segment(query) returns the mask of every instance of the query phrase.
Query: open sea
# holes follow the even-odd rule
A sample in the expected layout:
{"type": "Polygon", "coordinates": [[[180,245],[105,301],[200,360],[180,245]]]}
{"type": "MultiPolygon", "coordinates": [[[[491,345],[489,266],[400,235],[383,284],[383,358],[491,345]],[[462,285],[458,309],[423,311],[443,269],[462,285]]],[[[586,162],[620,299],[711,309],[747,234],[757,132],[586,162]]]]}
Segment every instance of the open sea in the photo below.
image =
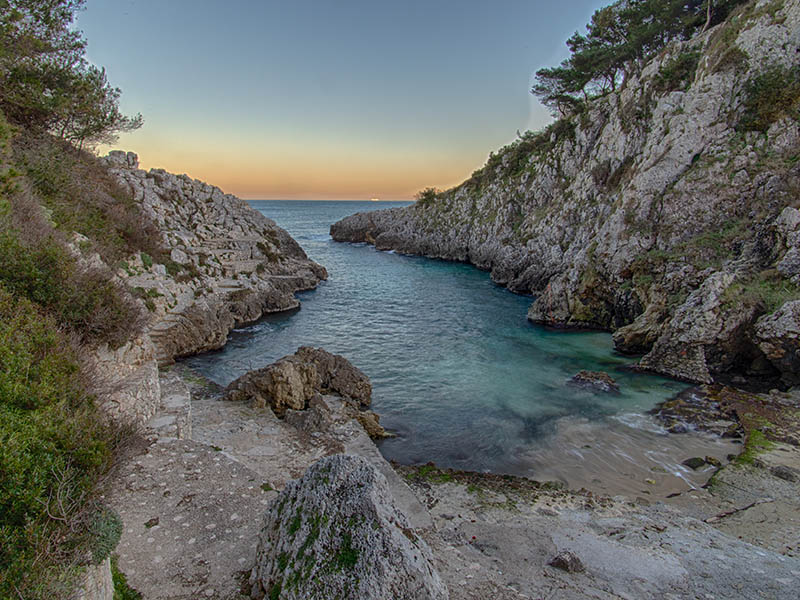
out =
{"type": "Polygon", "coordinates": [[[250,204],[284,228],[302,245],[309,257],[326,267],[330,278],[317,289],[299,294],[301,309],[267,317],[254,324],[235,330],[223,350],[186,359],[187,364],[223,386],[247,371],[264,366],[304,345],[319,346],[344,356],[370,376],[374,388],[372,408],[381,416],[381,423],[398,436],[378,444],[385,457],[405,464],[434,462],[442,467],[516,474],[541,479],[556,479],[574,487],[596,483],[610,492],[641,491],[655,478],[668,489],[698,484],[697,475],[679,464],[686,457],[709,454],[725,457],[730,444],[701,434],[667,435],[646,412],[687,386],[678,382],[624,370],[634,359],[615,354],[609,333],[561,333],[530,324],[525,317],[532,298],[516,295],[492,283],[488,274],[468,265],[381,252],[368,245],[335,243],[328,234],[331,223],[356,212],[408,205],[402,202],[254,201],[250,204]],[[581,369],[607,371],[620,384],[620,395],[591,392],[567,385],[568,379],[581,369]]]}

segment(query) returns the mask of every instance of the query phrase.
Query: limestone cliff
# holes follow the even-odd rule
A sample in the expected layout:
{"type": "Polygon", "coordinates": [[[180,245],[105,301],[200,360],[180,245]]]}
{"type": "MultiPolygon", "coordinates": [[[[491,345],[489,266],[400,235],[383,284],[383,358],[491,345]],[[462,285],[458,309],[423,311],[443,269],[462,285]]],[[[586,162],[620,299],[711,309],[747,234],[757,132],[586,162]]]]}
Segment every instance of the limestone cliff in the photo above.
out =
{"type": "Polygon", "coordinates": [[[708,382],[724,372],[783,379],[788,384],[796,383],[799,364],[797,311],[781,305],[800,296],[800,124],[798,120],[800,79],[800,0],[762,0],[749,3],[730,20],[688,41],[673,43],[626,81],[618,91],[592,101],[584,112],[561,120],[539,134],[528,134],[490,157],[488,164],[460,186],[406,208],[353,215],[330,228],[335,240],[373,243],[379,248],[467,262],[490,271],[493,279],[511,290],[536,296],[528,316],[534,322],[560,327],[612,329],[618,350],[646,354],[640,363],[644,368],[693,381],[708,382]],[[743,125],[770,86],[793,90],[787,110],[759,128],[743,125]],[[691,65],[683,73],[677,65],[691,65]]]}
{"type": "Polygon", "coordinates": [[[171,362],[174,358],[221,347],[234,326],[260,318],[264,314],[299,307],[295,292],[313,288],[327,276],[325,269],[309,259],[296,241],[284,230],[240,199],[203,182],[157,169],[148,172],[138,169],[138,159],[133,153],[113,152],[105,159],[119,180],[128,187],[147,215],[157,226],[171,255],[166,264],[158,264],[146,254],[133,256],[118,268],[118,274],[136,293],[150,312],[149,334],[154,342],[160,364],[171,362]]]}

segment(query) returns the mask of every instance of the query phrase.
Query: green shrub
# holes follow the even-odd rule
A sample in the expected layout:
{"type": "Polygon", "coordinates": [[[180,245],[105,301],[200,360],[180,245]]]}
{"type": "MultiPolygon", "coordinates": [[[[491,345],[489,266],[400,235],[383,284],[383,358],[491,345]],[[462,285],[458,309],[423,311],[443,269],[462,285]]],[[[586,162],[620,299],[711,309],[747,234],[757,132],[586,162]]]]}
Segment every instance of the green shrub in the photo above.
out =
{"type": "Polygon", "coordinates": [[[699,51],[691,51],[682,53],[663,64],[654,79],[654,86],[657,92],[664,93],[688,88],[695,75],[699,61],[700,55],[699,51]]]}
{"type": "Polygon", "coordinates": [[[123,524],[120,515],[115,511],[107,507],[101,507],[97,512],[91,522],[89,530],[90,542],[90,548],[93,563],[98,564],[110,556],[120,539],[123,531],[123,524]]]}
{"type": "Polygon", "coordinates": [[[92,397],[85,393],[77,356],[60,333],[56,322],[27,299],[14,297],[0,285],[0,387],[0,574],[0,597],[50,598],[65,597],[76,562],[91,537],[90,528],[82,514],[99,478],[109,467],[115,434],[98,413],[92,397]]]}
{"type": "Polygon", "coordinates": [[[85,343],[96,345],[105,341],[114,348],[120,346],[139,330],[142,323],[136,303],[105,274],[98,271],[79,268],[75,260],[63,246],[53,237],[43,239],[34,248],[22,243],[13,230],[0,230],[0,282],[10,292],[28,299],[44,308],[62,325],[76,332],[85,343]]]}
{"type": "Polygon", "coordinates": [[[422,206],[426,206],[433,202],[442,191],[438,189],[433,187],[429,187],[422,190],[415,195],[415,199],[418,204],[422,206]]]}
{"type": "Polygon", "coordinates": [[[745,89],[744,111],[737,128],[741,131],[767,131],[772,124],[786,117],[800,118],[800,66],[792,69],[781,66],[773,66],[749,82],[745,89]]]}

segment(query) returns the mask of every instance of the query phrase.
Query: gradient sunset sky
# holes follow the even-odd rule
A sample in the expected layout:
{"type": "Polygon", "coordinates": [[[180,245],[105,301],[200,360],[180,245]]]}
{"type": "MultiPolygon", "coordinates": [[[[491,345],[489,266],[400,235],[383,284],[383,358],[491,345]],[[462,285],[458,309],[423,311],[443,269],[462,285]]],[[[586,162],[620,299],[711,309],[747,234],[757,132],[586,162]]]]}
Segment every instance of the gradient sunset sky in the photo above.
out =
{"type": "Polygon", "coordinates": [[[123,136],[115,147],[138,152],[143,168],[158,167],[199,178],[247,199],[408,199],[427,186],[446,188],[461,182],[485,162],[489,152],[515,139],[517,130],[538,129],[550,121],[547,111],[529,94],[533,71],[555,65],[567,55],[565,40],[609,0],[397,0],[90,0],[76,22],[89,41],[88,56],[94,63],[106,67],[112,84],[123,89],[122,109],[129,114],[140,112],[146,117],[143,129],[123,136]]]}

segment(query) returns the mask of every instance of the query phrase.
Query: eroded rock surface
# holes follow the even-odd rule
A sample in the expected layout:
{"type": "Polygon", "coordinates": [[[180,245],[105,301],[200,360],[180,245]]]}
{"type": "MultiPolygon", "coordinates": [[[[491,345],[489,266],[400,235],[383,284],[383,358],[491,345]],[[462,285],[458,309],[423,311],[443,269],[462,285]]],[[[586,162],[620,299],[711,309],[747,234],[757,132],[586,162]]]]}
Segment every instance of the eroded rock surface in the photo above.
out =
{"type": "Polygon", "coordinates": [[[290,482],[268,510],[259,538],[256,565],[251,575],[252,597],[259,599],[266,597],[305,600],[335,598],[357,598],[365,600],[402,599],[447,599],[448,593],[433,565],[433,558],[427,544],[413,531],[407,518],[396,506],[383,475],[360,457],[341,455],[321,460],[308,469],[301,480],[290,482]]]}
{"type": "Polygon", "coordinates": [[[169,259],[160,264],[148,255],[131,256],[118,270],[118,275],[135,291],[150,314],[149,333],[155,345],[160,363],[165,364],[177,357],[222,347],[231,329],[239,324],[255,320],[266,313],[287,310],[299,306],[295,292],[312,288],[328,276],[325,269],[307,258],[305,252],[287,232],[242,200],[206,183],[159,169],[152,169],[148,172],[138,169],[138,159],[134,153],[112,152],[105,159],[112,172],[122,184],[128,187],[146,215],[156,226],[162,237],[163,246],[170,251],[169,259]]]}
{"type": "Polygon", "coordinates": [[[786,303],[774,313],[762,317],[756,322],[754,335],[759,347],[770,362],[783,373],[783,380],[792,385],[800,384],[800,300],[786,303]]]}
{"type": "Polygon", "coordinates": [[[271,407],[275,414],[282,417],[290,409],[302,411],[307,408],[311,399],[320,394],[336,394],[351,401],[359,408],[367,408],[371,402],[372,386],[366,375],[342,356],[332,354],[320,348],[301,347],[296,353],[285,357],[263,368],[247,373],[230,384],[227,389],[227,398],[234,401],[249,400],[255,408],[271,407]]]}

